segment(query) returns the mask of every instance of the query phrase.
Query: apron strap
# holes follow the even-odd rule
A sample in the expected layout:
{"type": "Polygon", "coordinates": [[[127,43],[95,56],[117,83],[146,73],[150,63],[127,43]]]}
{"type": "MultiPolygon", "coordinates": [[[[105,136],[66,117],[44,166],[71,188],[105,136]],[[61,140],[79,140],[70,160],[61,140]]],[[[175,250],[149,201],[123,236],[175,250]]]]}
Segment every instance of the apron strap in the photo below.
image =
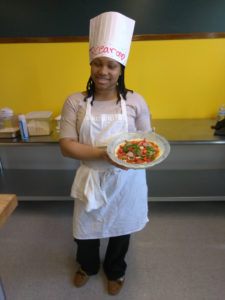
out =
{"type": "Polygon", "coordinates": [[[90,120],[91,112],[91,105],[92,97],[90,97],[85,101],[87,101],[86,114],[86,116],[88,116],[90,120]]]}
{"type": "Polygon", "coordinates": [[[126,124],[126,129],[128,133],[128,123],[127,110],[126,103],[124,99],[122,97],[121,102],[122,115],[124,116],[124,117],[126,124]]]}

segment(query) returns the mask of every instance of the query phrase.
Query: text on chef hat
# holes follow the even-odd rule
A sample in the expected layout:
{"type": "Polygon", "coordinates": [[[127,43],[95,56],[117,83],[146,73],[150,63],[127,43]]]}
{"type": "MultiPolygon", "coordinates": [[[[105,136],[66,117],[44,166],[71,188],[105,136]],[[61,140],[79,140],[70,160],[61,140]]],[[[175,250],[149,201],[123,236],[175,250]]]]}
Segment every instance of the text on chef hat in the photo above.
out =
{"type": "Polygon", "coordinates": [[[125,54],[120,51],[119,51],[115,48],[104,46],[100,46],[96,47],[93,47],[89,49],[90,53],[94,56],[101,54],[110,54],[115,55],[122,60],[124,60],[126,56],[125,54]]]}

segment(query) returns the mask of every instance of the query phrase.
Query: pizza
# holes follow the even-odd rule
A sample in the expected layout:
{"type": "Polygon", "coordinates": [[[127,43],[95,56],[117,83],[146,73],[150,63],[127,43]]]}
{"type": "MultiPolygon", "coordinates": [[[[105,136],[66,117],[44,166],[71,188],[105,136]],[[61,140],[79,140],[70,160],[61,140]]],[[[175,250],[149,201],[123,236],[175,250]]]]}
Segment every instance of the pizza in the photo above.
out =
{"type": "Polygon", "coordinates": [[[119,159],[127,163],[136,164],[142,164],[151,162],[157,159],[161,156],[162,152],[158,144],[155,142],[144,139],[135,139],[131,140],[126,140],[118,145],[115,150],[115,156],[119,159]]]}

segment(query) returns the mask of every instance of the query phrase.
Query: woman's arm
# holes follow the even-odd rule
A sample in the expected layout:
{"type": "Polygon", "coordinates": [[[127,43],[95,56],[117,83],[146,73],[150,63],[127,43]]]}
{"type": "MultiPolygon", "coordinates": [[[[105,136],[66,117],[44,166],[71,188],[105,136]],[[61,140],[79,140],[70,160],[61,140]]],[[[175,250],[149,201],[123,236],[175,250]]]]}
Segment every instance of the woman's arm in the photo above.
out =
{"type": "Polygon", "coordinates": [[[151,131],[151,120],[150,115],[149,108],[146,102],[142,96],[140,94],[134,93],[133,95],[134,105],[136,113],[135,122],[136,129],[142,131],[151,131]],[[135,97],[136,95],[136,99],[135,97]]]}
{"type": "Polygon", "coordinates": [[[106,150],[79,143],[77,140],[70,138],[64,138],[60,139],[60,144],[61,152],[64,156],[72,158],[79,160],[94,160],[105,159],[106,157],[106,150]]]}
{"type": "Polygon", "coordinates": [[[116,163],[112,161],[108,155],[106,150],[104,149],[99,148],[86,145],[79,143],[77,140],[69,138],[63,138],[61,139],[60,140],[60,146],[61,152],[64,156],[72,158],[79,160],[97,160],[102,159],[107,161],[115,166],[124,170],[128,170],[129,169],[116,163]]]}
{"type": "Polygon", "coordinates": [[[85,113],[80,105],[81,101],[83,102],[83,97],[81,93],[76,93],[69,96],[64,103],[61,115],[60,130],[60,144],[61,152],[64,156],[72,158],[79,160],[93,160],[104,159],[105,154],[105,150],[97,148],[82,144],[78,142],[78,137],[77,120],[79,112],[84,117],[85,113]]]}

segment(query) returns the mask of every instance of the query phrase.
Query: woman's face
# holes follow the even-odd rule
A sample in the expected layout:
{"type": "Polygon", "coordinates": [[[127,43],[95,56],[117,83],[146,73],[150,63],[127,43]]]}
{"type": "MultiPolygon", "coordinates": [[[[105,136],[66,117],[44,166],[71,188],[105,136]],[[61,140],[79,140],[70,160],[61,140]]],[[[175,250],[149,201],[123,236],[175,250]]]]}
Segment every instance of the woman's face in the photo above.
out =
{"type": "Polygon", "coordinates": [[[116,89],[116,86],[118,79],[121,74],[121,64],[116,61],[110,58],[106,57],[98,57],[93,60],[91,64],[91,77],[95,84],[95,87],[96,91],[99,90],[111,90],[116,89]]]}

